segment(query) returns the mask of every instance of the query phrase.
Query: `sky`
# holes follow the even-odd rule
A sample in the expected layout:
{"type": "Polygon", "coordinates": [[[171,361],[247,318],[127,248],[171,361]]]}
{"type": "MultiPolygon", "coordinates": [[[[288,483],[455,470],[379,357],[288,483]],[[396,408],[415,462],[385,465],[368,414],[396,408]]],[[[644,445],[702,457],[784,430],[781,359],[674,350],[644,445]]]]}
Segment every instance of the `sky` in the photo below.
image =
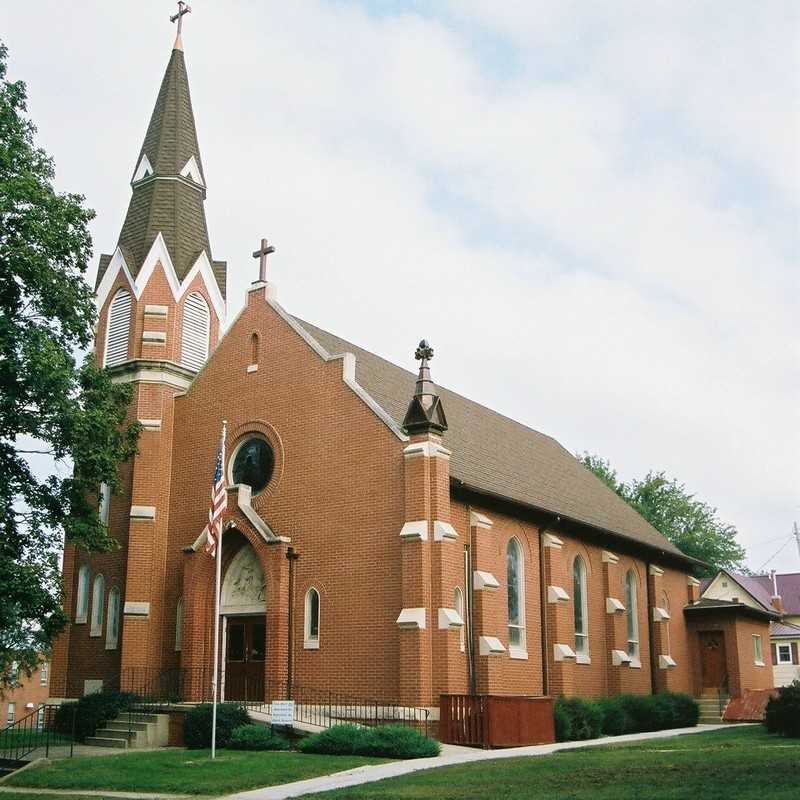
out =
{"type": "MultiPolygon", "coordinates": [[[[192,0],[183,38],[208,194],[206,207],[214,258],[228,260],[228,314],[233,319],[258,268],[250,255],[263,236],[276,246],[268,272],[285,309],[412,370],[415,345],[424,336],[433,344],[435,381],[554,437],[574,453],[589,451],[608,459],[624,480],[664,469],[738,528],[751,569],[800,570],[798,548],[790,539],[793,521],[800,523],[798,297],[800,6],[796,2],[535,0],[213,2],[192,0]]],[[[93,280],[100,252],[113,252],[130,196],[129,182],[174,39],[173,4],[160,0],[121,3],[0,0],[0,36],[9,48],[9,77],[26,80],[39,143],[56,159],[58,188],[83,193],[95,211],[93,280]]]]}

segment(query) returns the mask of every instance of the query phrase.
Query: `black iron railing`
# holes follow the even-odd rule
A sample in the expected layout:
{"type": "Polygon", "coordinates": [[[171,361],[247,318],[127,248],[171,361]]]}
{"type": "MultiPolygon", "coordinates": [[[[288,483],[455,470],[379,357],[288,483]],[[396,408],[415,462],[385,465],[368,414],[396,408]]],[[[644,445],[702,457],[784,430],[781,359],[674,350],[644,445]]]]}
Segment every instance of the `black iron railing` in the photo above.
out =
{"type": "MultiPolygon", "coordinates": [[[[368,726],[394,724],[413,727],[428,736],[430,725],[430,710],[423,707],[415,707],[388,700],[329,689],[292,684],[291,689],[286,681],[265,681],[263,675],[247,676],[226,676],[224,680],[220,674],[220,702],[239,704],[271,716],[273,701],[290,699],[294,701],[294,722],[322,728],[342,723],[350,723],[368,726]]],[[[145,667],[125,668],[117,678],[104,684],[102,691],[121,691],[131,693],[137,697],[126,712],[129,725],[129,737],[134,735],[134,724],[142,714],[157,713],[180,705],[210,702],[213,696],[213,677],[211,669],[206,667],[160,669],[145,667]]]]}
{"type": "Polygon", "coordinates": [[[54,704],[42,704],[36,709],[0,730],[0,761],[11,762],[23,761],[32,754],[48,757],[56,755],[73,755],[76,707],[71,703],[71,713],[54,704]],[[71,733],[64,732],[65,723],[71,733]],[[57,715],[61,716],[60,725],[57,721],[57,715]]]}

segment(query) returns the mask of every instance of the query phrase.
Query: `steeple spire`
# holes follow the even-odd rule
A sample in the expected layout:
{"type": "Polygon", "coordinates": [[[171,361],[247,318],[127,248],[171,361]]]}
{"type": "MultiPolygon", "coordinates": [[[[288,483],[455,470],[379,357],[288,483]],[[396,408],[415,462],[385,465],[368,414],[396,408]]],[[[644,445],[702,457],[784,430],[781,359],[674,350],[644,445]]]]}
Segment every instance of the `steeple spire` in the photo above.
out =
{"type": "MultiPolygon", "coordinates": [[[[213,261],[204,208],[206,185],[190,94],[186,65],[181,43],[181,19],[191,8],[181,1],[177,14],[170,18],[178,23],[178,35],[164,75],[131,182],[133,192],[118,243],[132,276],[136,277],[157,237],[161,234],[179,280],[183,280],[203,253],[208,258],[221,294],[225,295],[226,263],[213,261]]],[[[103,256],[100,262],[98,286],[110,258],[103,256]]]]}
{"type": "Polygon", "coordinates": [[[448,427],[444,409],[436,387],[431,378],[429,362],[433,357],[434,352],[427,340],[422,340],[416,349],[415,358],[420,361],[419,371],[414,394],[410,403],[403,422],[403,429],[407,434],[424,433],[443,433],[448,427]]]}

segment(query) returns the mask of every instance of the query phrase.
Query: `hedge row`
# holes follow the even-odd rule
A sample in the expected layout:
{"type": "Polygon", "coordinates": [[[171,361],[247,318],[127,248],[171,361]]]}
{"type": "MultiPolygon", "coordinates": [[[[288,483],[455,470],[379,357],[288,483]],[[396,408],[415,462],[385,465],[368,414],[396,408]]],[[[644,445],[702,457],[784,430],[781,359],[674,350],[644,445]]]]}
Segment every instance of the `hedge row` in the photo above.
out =
{"type": "Polygon", "coordinates": [[[379,756],[399,758],[420,758],[438,756],[441,748],[438,742],[424,736],[414,729],[397,725],[390,725],[367,728],[346,724],[334,726],[304,739],[298,745],[301,752],[318,754],[379,756]]]}
{"type": "Polygon", "coordinates": [[[605,735],[619,735],[675,728],[696,726],[699,715],[698,703],[688,695],[676,693],[662,693],[655,695],[620,695],[591,701],[578,698],[559,698],[556,702],[554,711],[557,742],[590,739],[605,735]]]}

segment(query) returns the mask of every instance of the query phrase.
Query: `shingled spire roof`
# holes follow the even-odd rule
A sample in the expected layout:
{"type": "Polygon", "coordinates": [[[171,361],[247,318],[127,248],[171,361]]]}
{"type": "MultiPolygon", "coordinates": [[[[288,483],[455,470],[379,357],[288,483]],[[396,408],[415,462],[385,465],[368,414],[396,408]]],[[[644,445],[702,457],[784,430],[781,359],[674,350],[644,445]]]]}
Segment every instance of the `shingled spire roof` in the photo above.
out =
{"type": "MultiPolygon", "coordinates": [[[[176,46],[172,51],[131,181],[133,192],[126,217],[120,233],[118,245],[133,276],[137,275],[158,233],[162,234],[179,280],[185,278],[203,250],[208,257],[221,292],[225,296],[226,263],[213,261],[204,209],[206,190],[183,50],[176,46]]],[[[97,281],[98,286],[111,257],[102,255],[97,281]]]]}
{"type": "Polygon", "coordinates": [[[435,432],[440,434],[447,430],[448,426],[443,407],[436,387],[431,378],[429,362],[433,357],[433,349],[425,339],[419,343],[414,357],[421,362],[414,392],[402,424],[403,429],[407,434],[426,433],[435,432]]]}

